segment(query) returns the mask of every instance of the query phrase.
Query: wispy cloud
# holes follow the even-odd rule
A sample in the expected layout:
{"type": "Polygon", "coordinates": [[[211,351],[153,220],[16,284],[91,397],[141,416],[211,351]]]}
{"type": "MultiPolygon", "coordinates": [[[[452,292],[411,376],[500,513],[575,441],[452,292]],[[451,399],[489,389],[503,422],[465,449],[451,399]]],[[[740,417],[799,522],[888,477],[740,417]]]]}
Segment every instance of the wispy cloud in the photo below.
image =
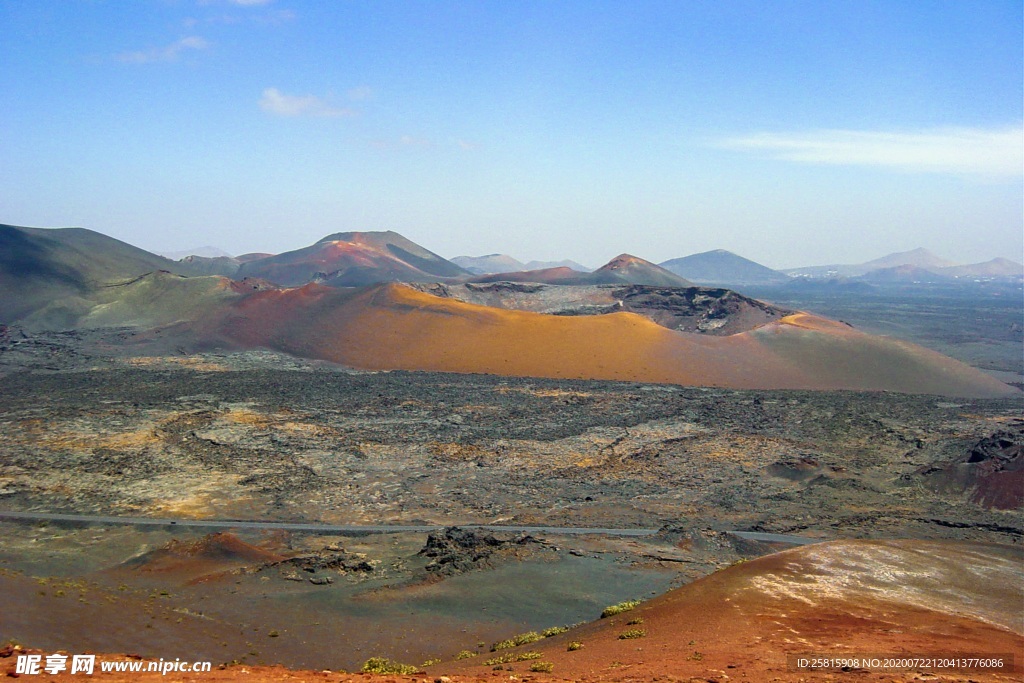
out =
{"type": "Polygon", "coordinates": [[[121,53],[116,56],[119,61],[129,63],[169,62],[177,60],[182,52],[193,50],[203,50],[209,47],[209,42],[198,36],[187,36],[166,46],[153,48],[141,51],[133,51],[121,53]]]}
{"type": "Polygon", "coordinates": [[[276,88],[267,88],[263,92],[259,102],[260,108],[271,114],[286,117],[310,116],[315,117],[335,117],[356,115],[353,109],[337,107],[322,99],[313,95],[298,96],[285,94],[276,88]]]}
{"type": "Polygon", "coordinates": [[[355,101],[360,101],[372,99],[375,94],[375,90],[369,86],[364,85],[349,89],[346,94],[349,99],[355,101]]]}
{"type": "Polygon", "coordinates": [[[369,144],[376,149],[387,150],[410,149],[428,149],[435,148],[434,143],[429,139],[425,137],[405,134],[395,138],[386,138],[371,140],[369,144]]]}
{"type": "Polygon", "coordinates": [[[225,25],[232,26],[246,24],[270,26],[278,25],[293,21],[297,16],[293,10],[276,10],[268,9],[261,11],[249,11],[241,10],[233,14],[225,13],[202,17],[188,17],[182,20],[183,26],[187,29],[192,29],[201,25],[225,25]]]}
{"type": "Polygon", "coordinates": [[[764,154],[777,159],[816,164],[877,166],[919,172],[1000,176],[1018,176],[1024,173],[1024,126],[1000,128],[940,128],[906,132],[887,132],[844,130],[823,130],[795,133],[760,133],[724,140],[718,146],[741,151],[764,154]]]}

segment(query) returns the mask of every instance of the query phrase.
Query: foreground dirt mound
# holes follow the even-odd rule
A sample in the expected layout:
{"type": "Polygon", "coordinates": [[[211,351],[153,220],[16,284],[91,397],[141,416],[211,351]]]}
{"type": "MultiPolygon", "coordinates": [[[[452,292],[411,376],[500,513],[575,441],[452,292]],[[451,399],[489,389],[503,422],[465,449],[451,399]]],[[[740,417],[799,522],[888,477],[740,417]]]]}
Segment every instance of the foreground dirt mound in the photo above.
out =
{"type": "Polygon", "coordinates": [[[220,532],[207,535],[196,541],[172,540],[160,548],[146,552],[126,562],[117,571],[131,571],[172,575],[185,580],[194,580],[201,577],[250,566],[282,562],[284,556],[247,543],[231,532],[220,532]]]}
{"type": "MultiPolygon", "coordinates": [[[[994,545],[925,541],[837,541],[793,549],[734,566],[635,607],[568,632],[505,651],[505,669],[525,674],[538,660],[549,663],[554,674],[581,681],[654,680],[655,676],[671,673],[681,679],[718,680],[749,678],[756,680],[829,680],[821,674],[794,670],[787,658],[799,655],[859,656],[1012,655],[1018,660],[1002,671],[944,672],[954,680],[1019,680],[1022,667],[1018,657],[1024,649],[1021,570],[1024,554],[1020,549],[994,545]]],[[[924,673],[935,668],[926,666],[899,673],[858,672],[858,680],[924,680],[944,680],[924,673]]],[[[461,671],[490,671],[474,658],[456,663],[461,671]]]]}
{"type": "MultiPolygon", "coordinates": [[[[414,675],[380,677],[319,671],[293,671],[277,667],[230,666],[199,675],[176,675],[175,680],[216,681],[414,681],[567,680],[584,682],[713,681],[741,680],[794,682],[799,681],[957,681],[996,682],[1021,680],[1024,639],[1021,570],[1024,553],[1018,548],[976,543],[896,540],[892,541],[838,541],[797,548],[736,565],[645,603],[622,603],[586,625],[561,632],[530,633],[495,644],[493,651],[430,666],[414,675]],[[889,672],[863,667],[798,670],[797,657],[814,657],[895,659],[905,664],[889,672]],[[1004,661],[1004,665],[969,669],[906,663],[908,659],[955,657],[1004,661]]],[[[96,675],[98,679],[114,681],[155,680],[159,674],[121,674],[96,675]]],[[[0,651],[0,667],[12,672],[16,650],[0,651]]],[[[103,660],[125,660],[123,655],[100,655],[103,660]]],[[[76,680],[66,673],[51,680],[76,680]]]]}

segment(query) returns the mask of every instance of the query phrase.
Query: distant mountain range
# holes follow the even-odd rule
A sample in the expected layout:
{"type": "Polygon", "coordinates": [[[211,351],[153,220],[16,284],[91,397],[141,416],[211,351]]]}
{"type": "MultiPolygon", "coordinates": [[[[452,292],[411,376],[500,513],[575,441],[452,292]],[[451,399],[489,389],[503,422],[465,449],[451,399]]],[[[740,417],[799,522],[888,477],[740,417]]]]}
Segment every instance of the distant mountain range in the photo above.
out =
{"type": "Polygon", "coordinates": [[[564,266],[534,270],[498,273],[477,276],[469,279],[470,282],[490,283],[507,281],[567,285],[629,284],[671,287],[691,287],[692,283],[650,262],[628,254],[621,254],[593,272],[580,272],[564,266]]]}
{"type": "Polygon", "coordinates": [[[206,258],[232,258],[231,254],[217,247],[207,245],[186,250],[162,252],[155,252],[159,255],[172,260],[180,260],[192,256],[196,256],[206,258]]]}
{"type": "Polygon", "coordinates": [[[591,272],[593,269],[570,260],[554,261],[532,261],[524,263],[508,255],[502,254],[491,254],[477,257],[459,256],[451,259],[452,262],[472,273],[479,275],[516,272],[520,272],[558,268],[568,268],[580,272],[591,272]]]}
{"type": "MultiPolygon", "coordinates": [[[[175,262],[90,230],[24,228],[6,225],[0,227],[0,326],[17,323],[28,329],[127,327],[142,331],[132,338],[191,348],[267,348],[367,369],[400,369],[657,382],[743,388],[865,389],[968,396],[1009,395],[1013,389],[971,367],[915,345],[860,333],[846,325],[808,314],[779,309],[723,288],[696,287],[678,274],[634,256],[622,254],[590,274],[563,267],[478,276],[393,232],[332,233],[313,245],[278,255],[250,255],[243,258],[193,256],[175,262]],[[239,265],[234,276],[206,274],[218,264],[239,265]]],[[[751,277],[768,277],[754,264],[734,255],[711,252],[688,263],[720,262],[751,277]]],[[[874,269],[879,277],[921,276],[917,265],[874,269]]]]}
{"type": "MultiPolygon", "coordinates": [[[[681,283],[661,275],[654,277],[649,268],[645,276],[608,277],[609,263],[593,278],[580,275],[597,272],[572,260],[552,261],[532,261],[525,263],[506,254],[455,257],[442,266],[443,259],[395,233],[354,232],[328,236],[313,246],[279,255],[253,253],[233,257],[217,247],[210,246],[162,254],[179,259],[177,269],[188,274],[235,276],[257,276],[292,285],[308,281],[324,282],[333,286],[356,286],[381,281],[426,281],[437,278],[477,276],[479,282],[510,280],[566,284],[589,284],[639,280],[648,285],[659,281],[679,287],[681,283]],[[352,242],[346,251],[336,247],[334,255],[327,255],[324,242],[352,242]],[[425,269],[400,255],[399,249],[430,263],[425,269]],[[241,267],[256,260],[261,263],[241,267]]],[[[860,264],[835,264],[776,270],[729,251],[720,249],[663,261],[660,267],[690,283],[709,286],[748,287],[793,286],[797,281],[817,283],[847,278],[875,285],[947,284],[966,279],[1018,279],[1024,277],[1024,265],[1002,257],[978,264],[958,265],[921,248],[894,253],[860,264]]]]}
{"type": "Polygon", "coordinates": [[[830,281],[838,279],[856,280],[878,285],[903,283],[934,284],[951,283],[959,279],[1012,279],[1024,277],[1024,265],[1004,258],[999,258],[979,264],[957,265],[922,248],[910,251],[894,253],[860,264],[837,264],[790,269],[782,271],[774,270],[726,250],[715,250],[662,262],[661,266],[697,284],[735,287],[752,286],[791,286],[798,281],[830,281]]]}
{"type": "Polygon", "coordinates": [[[946,275],[958,278],[963,277],[1024,277],[1024,265],[1005,258],[996,258],[989,261],[968,265],[952,266],[941,269],[940,273],[946,275]]]}
{"type": "Polygon", "coordinates": [[[789,269],[782,272],[791,277],[816,278],[862,278],[869,281],[882,282],[908,281],[937,283],[945,280],[949,281],[959,278],[1015,278],[1024,277],[1024,265],[1004,258],[997,258],[983,263],[960,265],[936,255],[924,248],[920,248],[909,251],[895,253],[860,264],[836,264],[789,269]]]}

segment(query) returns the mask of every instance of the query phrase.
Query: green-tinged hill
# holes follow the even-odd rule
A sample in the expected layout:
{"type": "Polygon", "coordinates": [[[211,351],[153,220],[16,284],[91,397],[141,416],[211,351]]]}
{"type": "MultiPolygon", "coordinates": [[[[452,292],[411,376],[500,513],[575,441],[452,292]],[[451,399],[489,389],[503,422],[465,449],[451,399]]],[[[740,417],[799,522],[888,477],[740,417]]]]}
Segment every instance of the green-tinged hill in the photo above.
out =
{"type": "Polygon", "coordinates": [[[0,225],[0,322],[9,322],[20,319],[60,299],[71,297],[87,298],[99,289],[109,284],[134,278],[153,271],[164,270],[184,275],[191,274],[188,265],[175,262],[100,233],[81,228],[48,229],[0,225]]]}
{"type": "Polygon", "coordinates": [[[235,282],[220,276],[185,277],[164,271],[155,271],[132,279],[103,285],[84,296],[71,296],[59,298],[42,306],[20,320],[20,324],[32,329],[54,329],[120,327],[149,328],[194,320],[223,305],[248,293],[252,286],[241,282],[235,282]]]}
{"type": "Polygon", "coordinates": [[[225,256],[209,257],[190,255],[176,261],[195,275],[219,275],[227,277],[232,277],[236,275],[242,262],[239,258],[225,256]]]}

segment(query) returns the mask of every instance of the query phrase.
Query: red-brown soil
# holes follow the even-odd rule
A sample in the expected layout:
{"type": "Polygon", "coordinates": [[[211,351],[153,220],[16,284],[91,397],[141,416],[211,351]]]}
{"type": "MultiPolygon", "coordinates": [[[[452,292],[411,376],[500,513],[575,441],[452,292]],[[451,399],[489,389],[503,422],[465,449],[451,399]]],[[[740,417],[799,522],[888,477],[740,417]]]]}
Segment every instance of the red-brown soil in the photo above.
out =
{"type": "Polygon", "coordinates": [[[257,292],[197,326],[201,335],[214,335],[248,347],[261,346],[367,369],[400,369],[563,378],[605,379],[737,388],[840,389],[875,390],[981,397],[1009,395],[1015,390],[971,367],[915,345],[867,335],[842,324],[800,313],[746,333],[717,337],[671,331],[640,315],[630,313],[569,317],[492,308],[436,297],[403,285],[388,284],[352,293],[315,285],[289,290],[257,292]]]}
{"type": "Polygon", "coordinates": [[[1024,506],[1024,428],[1003,430],[981,440],[958,462],[922,468],[921,474],[928,486],[934,490],[950,492],[967,493],[972,501],[983,506],[1005,510],[1017,510],[1024,506]]]}
{"type": "Polygon", "coordinates": [[[284,556],[245,542],[229,531],[209,535],[195,541],[185,542],[173,540],[162,547],[144,554],[131,560],[114,572],[132,571],[147,574],[168,574],[178,580],[197,581],[216,577],[229,571],[258,564],[283,561],[284,556]]]}
{"type": "MultiPolygon", "coordinates": [[[[237,665],[205,674],[108,674],[95,677],[109,681],[162,680],[187,681],[424,681],[568,680],[584,682],[667,681],[1021,681],[1024,638],[1022,626],[1021,551],[1006,546],[928,541],[839,541],[798,548],[736,565],[624,612],[531,644],[496,653],[538,652],[541,657],[495,667],[479,663],[494,653],[432,666],[427,672],[408,676],[372,676],[237,665]],[[1014,662],[1000,671],[958,671],[920,666],[889,673],[854,668],[848,671],[798,671],[788,666],[787,656],[812,655],[836,657],[1011,656],[1014,662]],[[536,673],[529,669],[539,661],[552,664],[553,673],[536,673]],[[631,629],[642,629],[643,637],[628,639],[618,637],[631,629]],[[582,642],[581,648],[568,652],[568,642],[582,642]]],[[[13,672],[14,659],[0,660],[0,667],[13,672]]],[[[66,673],[46,680],[78,680],[66,673]]]]}
{"type": "MultiPolygon", "coordinates": [[[[628,611],[510,652],[538,651],[556,674],[580,681],[645,681],[671,674],[666,680],[828,680],[843,674],[789,670],[787,656],[810,654],[843,657],[864,656],[1009,655],[1015,660],[1012,669],[997,673],[937,671],[922,666],[903,673],[855,672],[854,680],[944,680],[1020,680],[1024,653],[1024,595],[1021,590],[1022,555],[1019,549],[989,545],[924,541],[839,541],[794,549],[733,566],[628,611]],[[645,637],[620,640],[620,634],[642,628],[645,637]],[[579,650],[566,651],[571,640],[584,644],[579,650]]],[[[484,672],[492,667],[473,666],[476,658],[461,661],[455,670],[484,672]]],[[[509,665],[520,675],[530,669],[531,660],[509,665]]]]}

